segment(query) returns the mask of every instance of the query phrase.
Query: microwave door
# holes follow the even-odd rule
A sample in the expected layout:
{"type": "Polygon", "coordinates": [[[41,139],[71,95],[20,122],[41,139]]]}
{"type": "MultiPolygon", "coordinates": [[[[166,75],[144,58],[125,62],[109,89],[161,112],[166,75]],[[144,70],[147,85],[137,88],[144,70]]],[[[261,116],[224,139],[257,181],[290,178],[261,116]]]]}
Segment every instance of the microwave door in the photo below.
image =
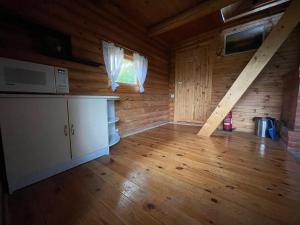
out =
{"type": "Polygon", "coordinates": [[[32,63],[19,61],[18,60],[4,59],[4,63],[1,63],[0,74],[0,91],[5,92],[35,93],[54,93],[56,92],[54,72],[54,67],[50,66],[32,63]]]}

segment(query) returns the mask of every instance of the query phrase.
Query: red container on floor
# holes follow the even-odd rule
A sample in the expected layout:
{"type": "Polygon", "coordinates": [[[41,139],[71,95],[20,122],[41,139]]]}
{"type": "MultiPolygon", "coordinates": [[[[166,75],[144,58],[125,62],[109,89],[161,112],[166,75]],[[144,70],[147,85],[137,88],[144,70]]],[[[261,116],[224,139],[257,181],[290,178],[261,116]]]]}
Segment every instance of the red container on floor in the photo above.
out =
{"type": "Polygon", "coordinates": [[[232,111],[230,111],[226,116],[223,121],[223,130],[226,131],[232,131],[232,111]]]}

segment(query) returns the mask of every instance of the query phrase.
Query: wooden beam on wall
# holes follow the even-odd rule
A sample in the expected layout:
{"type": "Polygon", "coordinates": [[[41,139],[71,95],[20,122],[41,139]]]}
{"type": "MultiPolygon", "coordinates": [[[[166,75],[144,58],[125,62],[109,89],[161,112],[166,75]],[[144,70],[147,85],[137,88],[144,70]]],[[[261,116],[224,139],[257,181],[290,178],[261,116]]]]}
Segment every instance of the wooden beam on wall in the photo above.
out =
{"type": "Polygon", "coordinates": [[[222,99],[204,125],[198,133],[198,135],[203,136],[209,137],[215,130],[217,128],[224,118],[234,106],[246,91],[259,74],[267,64],[289,35],[298,24],[300,20],[300,15],[299,11],[300,7],[300,0],[293,0],[277,24],[257,51],[246,66],[222,99]]]}
{"type": "Polygon", "coordinates": [[[290,1],[291,0],[278,0],[267,4],[263,4],[263,5],[252,9],[252,10],[244,12],[240,14],[231,16],[232,17],[227,18],[225,14],[224,15],[222,10],[221,12],[223,14],[224,22],[227,23],[231,21],[237,20],[242,18],[248,16],[264,11],[268,9],[269,9],[281,6],[285,6],[285,8],[290,1]]]}
{"type": "Polygon", "coordinates": [[[174,29],[183,25],[210,14],[219,10],[224,7],[233,3],[237,1],[238,0],[208,0],[204,2],[189,10],[183,12],[175,16],[170,18],[163,22],[151,28],[150,27],[149,34],[151,36],[156,36],[158,35],[174,29]]]}

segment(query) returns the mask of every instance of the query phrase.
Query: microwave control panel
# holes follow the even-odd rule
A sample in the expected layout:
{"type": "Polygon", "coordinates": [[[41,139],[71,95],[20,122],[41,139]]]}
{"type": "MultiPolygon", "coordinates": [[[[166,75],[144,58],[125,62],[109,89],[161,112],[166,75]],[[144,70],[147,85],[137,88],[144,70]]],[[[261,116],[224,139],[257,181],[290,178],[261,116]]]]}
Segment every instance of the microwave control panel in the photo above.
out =
{"type": "Polygon", "coordinates": [[[55,78],[56,88],[56,92],[60,94],[65,94],[69,93],[69,84],[68,73],[68,69],[64,68],[55,67],[55,78]]]}

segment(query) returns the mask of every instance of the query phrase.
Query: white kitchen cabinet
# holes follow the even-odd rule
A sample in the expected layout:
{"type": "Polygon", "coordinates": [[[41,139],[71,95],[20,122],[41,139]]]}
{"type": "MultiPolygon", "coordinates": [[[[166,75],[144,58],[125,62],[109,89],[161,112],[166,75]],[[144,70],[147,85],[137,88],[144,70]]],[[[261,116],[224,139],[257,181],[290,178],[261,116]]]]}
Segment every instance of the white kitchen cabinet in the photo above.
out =
{"type": "Polygon", "coordinates": [[[72,157],[75,159],[94,152],[108,146],[108,132],[107,99],[102,99],[74,98],[68,100],[69,120],[70,126],[72,157]]]}
{"type": "Polygon", "coordinates": [[[118,99],[118,97],[103,96],[66,96],[0,95],[0,126],[7,178],[10,193],[16,190],[43,179],[101,156],[109,154],[108,99],[112,101],[118,99]]]}
{"type": "Polygon", "coordinates": [[[7,177],[10,190],[21,187],[39,180],[41,176],[45,176],[47,172],[53,168],[57,167],[71,159],[70,148],[68,125],[67,99],[50,98],[44,99],[33,98],[19,99],[12,98],[10,99],[1,99],[0,104],[1,131],[7,177]]]}

